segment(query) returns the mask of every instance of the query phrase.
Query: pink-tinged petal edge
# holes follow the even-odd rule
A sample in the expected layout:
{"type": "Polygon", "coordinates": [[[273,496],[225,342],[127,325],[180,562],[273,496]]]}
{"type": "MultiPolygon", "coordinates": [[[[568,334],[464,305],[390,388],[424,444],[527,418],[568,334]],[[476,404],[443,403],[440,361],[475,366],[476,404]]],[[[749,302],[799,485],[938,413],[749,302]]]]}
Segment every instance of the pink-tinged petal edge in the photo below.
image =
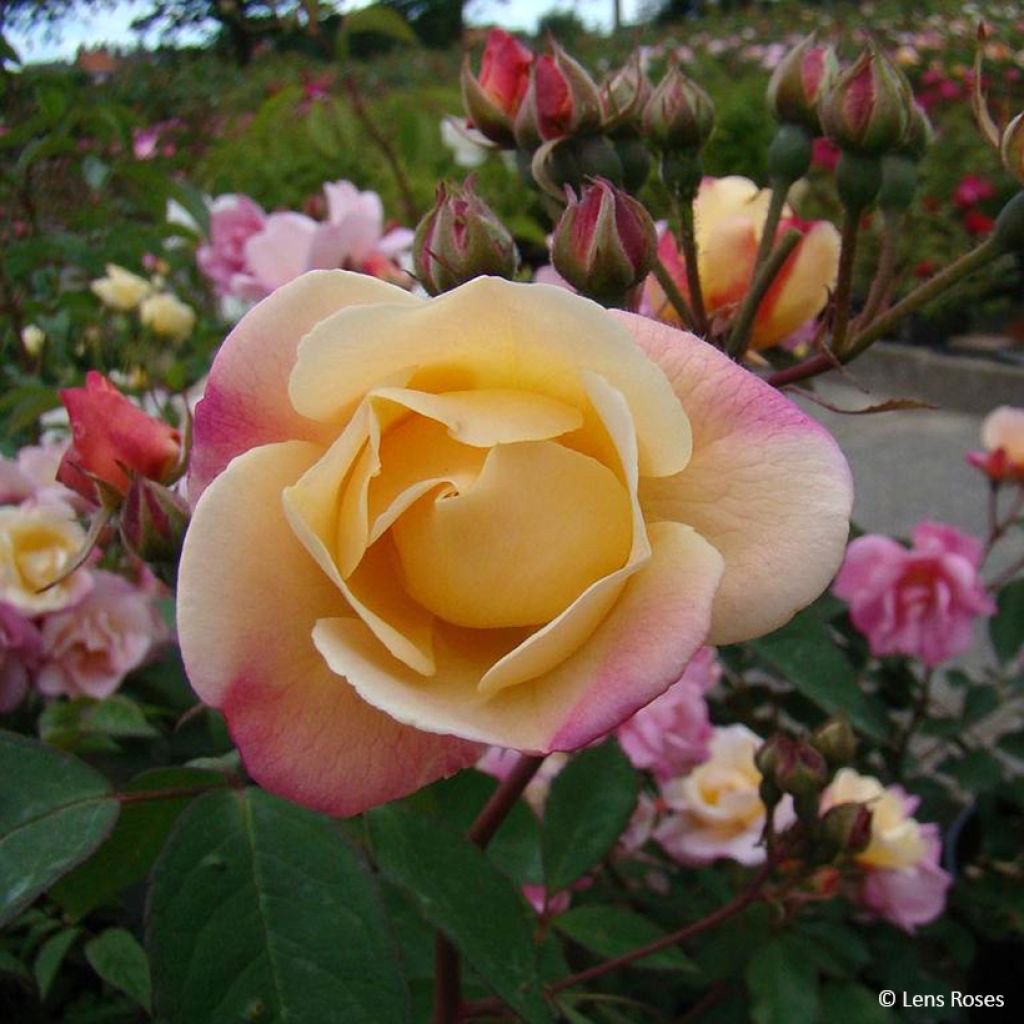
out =
{"type": "Polygon", "coordinates": [[[189,472],[189,493],[192,503],[235,456],[256,446],[284,440],[304,440],[328,443],[336,432],[295,413],[288,396],[288,382],[299,342],[317,323],[346,306],[378,302],[407,303],[420,301],[405,291],[368,276],[341,271],[314,271],[276,290],[246,314],[224,341],[213,363],[205,393],[195,412],[193,452],[189,472]]]}
{"type": "Polygon", "coordinates": [[[298,478],[322,452],[317,445],[295,442],[260,447],[235,460],[198,502],[182,555],[178,602],[178,630],[187,673],[197,693],[210,705],[221,708],[250,775],[268,790],[306,806],[332,814],[349,815],[402,795],[473,763],[481,753],[477,744],[408,728],[362,701],[346,681],[329,670],[310,639],[315,621],[324,614],[350,615],[342,597],[303,549],[286,521],[280,496],[284,487],[298,478]]]}
{"type": "Polygon", "coordinates": [[[829,432],[779,392],[692,335],[632,314],[614,312],[644,351],[659,364],[673,386],[691,422],[694,436],[693,457],[685,470],[673,477],[641,480],[641,500],[647,521],[671,520],[690,524],[723,554],[725,573],[716,600],[709,644],[727,644],[762,635],[782,625],[821,594],[840,565],[846,546],[853,495],[849,466],[829,432]]]}

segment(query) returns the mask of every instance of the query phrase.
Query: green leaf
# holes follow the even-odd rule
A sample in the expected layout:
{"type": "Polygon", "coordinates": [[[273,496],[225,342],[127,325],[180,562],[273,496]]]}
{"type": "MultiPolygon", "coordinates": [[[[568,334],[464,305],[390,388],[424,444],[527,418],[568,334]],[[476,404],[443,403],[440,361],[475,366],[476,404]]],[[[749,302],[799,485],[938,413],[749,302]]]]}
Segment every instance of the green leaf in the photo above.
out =
{"type": "Polygon", "coordinates": [[[967,692],[962,711],[962,728],[967,729],[986,718],[998,708],[1001,702],[997,690],[993,687],[976,685],[967,692]]]}
{"type": "MultiPolygon", "coordinates": [[[[450,778],[424,788],[407,800],[408,805],[438,817],[454,832],[465,833],[487,801],[498,788],[498,780],[475,770],[465,770],[450,778]]],[[[506,875],[520,884],[542,884],[543,878],[540,855],[540,826],[534,813],[522,800],[514,805],[487,847],[486,857],[506,875]]]]}
{"type": "Polygon", "coordinates": [[[46,941],[40,949],[34,961],[34,973],[41,1000],[45,1000],[58,973],[62,962],[82,931],[78,927],[61,931],[46,941]]]}
{"type": "Polygon", "coordinates": [[[483,853],[465,838],[449,831],[435,820],[407,806],[393,804],[372,810],[366,817],[378,865],[385,876],[410,893],[429,922],[444,932],[487,984],[525,1020],[545,1024],[553,1019],[541,993],[538,965],[523,904],[512,884],[489,863],[483,853]]]}
{"type": "Polygon", "coordinates": [[[997,596],[997,614],[990,620],[989,629],[991,641],[998,657],[1004,664],[1013,661],[1024,646],[1024,577],[1004,586],[997,596]]]}
{"type": "Polygon", "coordinates": [[[124,993],[149,1012],[151,1003],[151,982],[148,959],[144,950],[132,934],[123,928],[109,928],[87,943],[84,948],[86,958],[98,975],[108,984],[124,993]]]}
{"type": "Polygon", "coordinates": [[[986,751],[975,750],[966,754],[961,758],[952,762],[946,762],[942,767],[946,770],[965,788],[972,791],[982,791],[990,789],[998,785],[1002,776],[1002,769],[999,760],[986,751]]]}
{"type": "Polygon", "coordinates": [[[785,942],[785,936],[773,939],[754,954],[747,965],[745,975],[752,1001],[751,1016],[755,1024],[789,1024],[818,1020],[818,979],[813,966],[795,949],[785,942]]]}
{"type": "Polygon", "coordinates": [[[789,623],[767,636],[750,642],[750,647],[790,682],[801,693],[829,713],[845,712],[853,724],[872,739],[883,740],[889,728],[886,720],[866,699],[859,686],[856,673],[837,648],[827,625],[812,608],[797,614],[789,623]]]}
{"type": "Polygon", "coordinates": [[[546,885],[551,893],[569,887],[609,852],[625,829],[636,806],[639,790],[639,777],[615,741],[608,741],[600,746],[584,750],[573,758],[553,781],[545,810],[542,837],[542,853],[546,885]]]}
{"type": "Polygon", "coordinates": [[[0,975],[6,975],[10,977],[16,978],[19,982],[31,985],[32,977],[22,962],[10,953],[0,949],[0,975]]]}
{"type": "Polygon", "coordinates": [[[376,885],[335,822],[254,788],[203,795],[183,814],[154,869],[147,915],[147,939],[153,975],[155,1005],[171,1024],[207,1024],[251,1020],[271,1024],[342,1020],[349,1024],[406,1024],[409,1019],[409,998],[376,885]]]}
{"type": "MultiPolygon", "coordinates": [[[[79,920],[88,912],[113,900],[121,890],[144,879],[158,856],[176,820],[195,797],[179,796],[123,804],[120,817],[109,837],[92,856],[60,880],[49,893],[73,920],[79,920]]],[[[126,784],[121,791],[126,794],[155,793],[183,788],[218,787],[227,784],[223,774],[189,768],[170,768],[147,771],[126,784]]]]}
{"type": "MultiPolygon", "coordinates": [[[[631,911],[608,905],[590,905],[572,909],[554,918],[552,923],[555,928],[580,945],[601,957],[611,959],[664,937],[666,932],[656,924],[631,911]]],[[[634,966],[659,970],[685,971],[697,974],[698,968],[676,947],[669,947],[634,962],[634,966]]]]}
{"type": "Polygon", "coordinates": [[[96,849],[113,828],[120,808],[105,778],[81,762],[14,733],[0,732],[0,779],[8,780],[0,807],[0,926],[4,925],[57,880],[96,849]]]}
{"type": "Polygon", "coordinates": [[[128,697],[117,694],[102,700],[79,698],[69,701],[55,701],[46,708],[39,720],[40,735],[45,743],[64,749],[77,749],[86,741],[98,738],[151,738],[160,734],[147,720],[141,708],[128,697]]]}
{"type": "Polygon", "coordinates": [[[416,34],[405,19],[400,14],[380,2],[347,14],[336,38],[336,54],[340,59],[348,56],[351,36],[368,33],[385,37],[400,43],[415,45],[417,41],[416,34]]]}
{"type": "Polygon", "coordinates": [[[838,982],[824,984],[821,994],[821,1020],[833,1024],[891,1024],[895,1017],[879,1004],[877,993],[853,982],[838,982]]]}

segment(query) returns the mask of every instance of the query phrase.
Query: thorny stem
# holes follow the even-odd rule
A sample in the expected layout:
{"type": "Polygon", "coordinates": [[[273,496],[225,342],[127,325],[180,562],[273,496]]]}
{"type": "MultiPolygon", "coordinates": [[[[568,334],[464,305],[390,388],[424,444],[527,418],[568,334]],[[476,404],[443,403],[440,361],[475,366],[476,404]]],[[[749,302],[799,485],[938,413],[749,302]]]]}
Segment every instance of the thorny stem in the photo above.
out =
{"type": "Polygon", "coordinates": [[[852,297],[852,284],[855,254],[860,222],[860,210],[847,210],[844,216],[841,235],[840,261],[837,278],[832,341],[832,349],[841,356],[844,351],[852,297]]]}
{"type": "MultiPolygon", "coordinates": [[[[544,757],[523,754],[512,770],[480,811],[467,833],[468,838],[481,849],[485,849],[543,762],[544,757]]],[[[457,1024],[462,1014],[459,954],[457,950],[447,937],[438,931],[435,936],[434,973],[435,982],[432,1024],[457,1024]]]]}
{"type": "Polygon", "coordinates": [[[944,291],[1003,252],[992,235],[976,248],[965,254],[914,290],[874,321],[855,334],[843,352],[820,353],[796,365],[777,372],[765,378],[768,384],[780,387],[816,376],[849,362],[861,354],[873,343],[887,334],[903,318],[930,302],[944,291]]]}
{"type": "Polygon", "coordinates": [[[708,330],[708,321],[703,299],[698,263],[698,257],[694,229],[694,202],[692,198],[681,203],[679,209],[681,243],[686,267],[687,280],[693,312],[693,322],[695,331],[702,337],[706,337],[708,330]]]}
{"type": "Polygon", "coordinates": [[[897,238],[905,218],[902,214],[884,213],[883,218],[883,235],[878,268],[871,284],[865,306],[858,318],[856,326],[862,328],[869,325],[881,309],[886,299],[892,283],[896,267],[897,238]]]}
{"type": "Polygon", "coordinates": [[[668,270],[660,258],[656,258],[652,270],[665,295],[668,302],[679,316],[684,326],[689,329],[695,329],[694,314],[668,270]]]}
{"type": "Polygon", "coordinates": [[[727,345],[728,354],[737,360],[741,358],[748,345],[748,341],[757,311],[764,297],[789,257],[803,237],[797,229],[790,229],[780,240],[778,244],[756,274],[753,283],[744,300],[733,326],[727,345]]]}
{"type": "MultiPolygon", "coordinates": [[[[782,857],[777,851],[774,856],[768,857],[758,870],[745,890],[717,910],[694,922],[674,932],[619,956],[557,981],[547,987],[547,994],[554,994],[565,989],[586,983],[650,955],[683,942],[715,927],[736,915],[761,898],[763,886],[782,857]]],[[[500,1008],[502,1004],[497,999],[483,999],[465,1007],[467,1016],[478,1016],[500,1008]]]]}
{"type": "Polygon", "coordinates": [[[775,237],[781,217],[790,188],[790,183],[780,180],[773,181],[771,191],[770,199],[755,261],[755,276],[767,260],[775,241],[775,237]]]}
{"type": "Polygon", "coordinates": [[[378,128],[366,108],[359,86],[353,76],[347,76],[343,81],[353,112],[362,125],[367,134],[380,151],[388,165],[399,189],[408,222],[414,225],[419,222],[420,216],[409,181],[390,141],[378,128]]]}

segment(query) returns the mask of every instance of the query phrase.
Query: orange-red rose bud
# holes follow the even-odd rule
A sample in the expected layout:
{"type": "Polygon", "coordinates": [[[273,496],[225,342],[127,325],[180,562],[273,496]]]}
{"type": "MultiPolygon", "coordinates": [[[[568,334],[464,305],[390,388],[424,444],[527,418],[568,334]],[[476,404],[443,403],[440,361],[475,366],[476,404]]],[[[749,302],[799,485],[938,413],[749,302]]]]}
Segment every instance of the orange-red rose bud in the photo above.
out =
{"type": "Polygon", "coordinates": [[[813,32],[787,54],[774,70],[768,85],[767,102],[769,110],[779,122],[801,125],[814,135],[820,134],[821,129],[818,108],[819,100],[830,91],[838,72],[838,62],[833,46],[818,44],[813,32]]]}
{"type": "Polygon", "coordinates": [[[821,126],[825,134],[842,149],[859,155],[876,156],[898,147],[908,128],[913,100],[905,78],[891,62],[877,50],[864,51],[851,68],[841,72],[820,107],[821,126]]]}
{"type": "Polygon", "coordinates": [[[479,78],[473,75],[467,58],[462,70],[461,81],[464,105],[470,122],[485,136],[500,145],[509,146],[514,144],[513,123],[527,89],[533,53],[513,36],[496,27],[489,32],[482,60],[479,78]]]}
{"type": "Polygon", "coordinates": [[[647,101],[642,120],[644,132],[655,147],[664,151],[673,150],[696,151],[701,149],[709,138],[714,126],[714,106],[710,97],[698,84],[687,77],[676,64],[672,64],[647,101]]]}
{"type": "Polygon", "coordinates": [[[119,514],[121,537],[126,546],[151,567],[161,579],[172,586],[175,582],[182,543],[189,520],[188,508],[184,501],[168,488],[142,477],[133,476],[119,514]]]}
{"type": "Polygon", "coordinates": [[[73,436],[72,444],[62,459],[57,475],[59,481],[92,502],[99,504],[100,492],[97,483],[110,493],[123,496],[128,489],[130,472],[155,481],[166,481],[179,460],[181,444],[179,432],[163,422],[149,416],[134,405],[97,371],[89,371],[83,388],[63,389],[60,394],[70,419],[73,436]]]}
{"type": "Polygon", "coordinates": [[[586,71],[562,49],[556,46],[552,54],[539,57],[533,65],[527,90],[517,114],[514,129],[516,143],[521,149],[535,150],[541,142],[593,132],[600,127],[602,119],[602,106],[598,88],[586,71]]]}
{"type": "Polygon", "coordinates": [[[488,275],[512,278],[518,267],[519,257],[512,235],[493,212],[474,192],[474,179],[470,176],[461,188],[442,184],[438,187],[435,207],[421,220],[414,237],[413,250],[416,272],[423,287],[432,295],[440,294],[479,276],[488,275]]]}
{"type": "Polygon", "coordinates": [[[642,204],[604,179],[598,178],[587,185],[578,199],[570,192],[570,201],[553,233],[552,260],[557,272],[583,294],[607,305],[622,305],[630,291],[642,282],[652,266],[657,246],[656,230],[651,216],[642,204]]]}
{"type": "Polygon", "coordinates": [[[1008,172],[1024,185],[1024,112],[1012,119],[1002,133],[1000,145],[1000,152],[1003,164],[1008,172]]]}
{"type": "Polygon", "coordinates": [[[612,133],[633,129],[639,129],[643,112],[652,91],[651,84],[641,67],[639,51],[634,51],[628,62],[605,79],[600,91],[604,114],[603,130],[612,133]]]}

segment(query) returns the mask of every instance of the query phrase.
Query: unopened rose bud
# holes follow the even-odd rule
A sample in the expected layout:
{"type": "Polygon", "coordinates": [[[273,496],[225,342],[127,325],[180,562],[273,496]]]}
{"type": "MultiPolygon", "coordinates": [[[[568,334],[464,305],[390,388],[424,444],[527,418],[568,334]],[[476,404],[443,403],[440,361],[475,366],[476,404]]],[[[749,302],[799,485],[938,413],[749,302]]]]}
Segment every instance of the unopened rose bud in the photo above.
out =
{"type": "Polygon", "coordinates": [[[456,287],[478,276],[489,275],[512,278],[518,268],[519,256],[512,235],[493,212],[474,192],[474,179],[470,176],[462,187],[441,184],[438,188],[435,206],[421,221],[416,230],[413,246],[415,268],[421,284],[433,296],[456,287]]]}
{"type": "Polygon", "coordinates": [[[604,112],[603,131],[613,134],[625,130],[634,130],[640,128],[643,111],[652,91],[651,84],[641,67],[639,51],[634,51],[627,63],[609,76],[602,84],[600,91],[604,112]]]}
{"type": "Polygon", "coordinates": [[[537,149],[531,162],[531,174],[537,184],[552,196],[560,201],[564,198],[566,186],[577,191],[585,180],[592,178],[605,178],[617,186],[624,186],[624,169],[616,148],[608,138],[602,135],[587,135],[576,137],[566,137],[545,143],[537,149]]]}
{"type": "Polygon", "coordinates": [[[184,536],[189,520],[187,504],[171,490],[144,477],[134,476],[131,482],[120,511],[119,521],[121,536],[125,546],[151,567],[159,577],[170,585],[174,585],[184,536]]]}
{"type": "Polygon", "coordinates": [[[789,737],[781,733],[776,733],[771,736],[759,747],[754,756],[755,766],[764,778],[774,780],[780,765],[792,757],[792,749],[794,741],[789,737]]]}
{"type": "Polygon", "coordinates": [[[1000,155],[1005,168],[1018,182],[1024,183],[1024,112],[1012,119],[1002,133],[1000,145],[1000,155]]]}
{"type": "Polygon", "coordinates": [[[602,106],[598,88],[586,71],[562,49],[556,46],[552,54],[539,57],[532,67],[528,87],[515,119],[514,130],[516,143],[522,149],[533,151],[543,142],[568,136],[585,135],[595,132],[602,123],[602,106]]]}
{"type": "Polygon", "coordinates": [[[715,115],[713,102],[705,90],[684,74],[676,64],[672,64],[650,97],[644,110],[642,123],[644,132],[654,146],[663,151],[678,151],[695,153],[704,147],[713,130],[715,115]]]}
{"type": "Polygon", "coordinates": [[[854,855],[866,849],[870,842],[873,816],[868,806],[860,803],[842,803],[830,808],[819,822],[819,833],[827,860],[839,855],[854,855]]]}
{"type": "Polygon", "coordinates": [[[857,738],[849,723],[843,718],[835,718],[829,720],[817,728],[810,737],[810,743],[825,759],[829,767],[834,770],[849,765],[855,756],[857,747],[857,738]]]}
{"type": "Polygon", "coordinates": [[[486,137],[499,145],[509,147],[514,146],[513,125],[529,81],[529,70],[533,60],[533,53],[514,37],[500,29],[494,28],[489,33],[484,51],[479,79],[472,74],[468,58],[463,67],[461,78],[463,101],[469,121],[486,137]]]}
{"type": "Polygon", "coordinates": [[[657,247],[657,237],[653,219],[642,204],[604,179],[596,179],[585,187],[580,199],[571,194],[568,205],[555,228],[552,249],[552,261],[558,273],[583,294],[607,305],[623,305],[629,292],[644,281],[653,263],[657,247]]]}
{"type": "Polygon", "coordinates": [[[46,341],[46,334],[37,324],[28,324],[22,329],[21,336],[22,345],[26,353],[33,358],[38,357],[42,351],[46,341]]]}
{"type": "Polygon", "coordinates": [[[798,815],[802,818],[816,816],[819,797],[830,777],[825,758],[806,741],[796,740],[781,758],[775,772],[775,781],[781,790],[793,796],[798,815]]]}
{"type": "Polygon", "coordinates": [[[1024,254],[1024,190],[1011,198],[998,216],[990,239],[1000,252],[1011,252],[1019,255],[1024,254]]]}
{"type": "Polygon", "coordinates": [[[845,151],[864,156],[875,156],[897,148],[903,139],[908,126],[912,100],[904,75],[879,51],[873,48],[864,52],[852,66],[839,74],[819,108],[823,133],[845,151]]]}
{"type": "Polygon", "coordinates": [[[839,66],[833,46],[818,43],[813,32],[791,50],[776,67],[770,79],[767,91],[767,104],[771,113],[780,123],[798,125],[806,129],[813,136],[822,134],[818,108],[820,99],[829,92],[838,74],[839,66]]]}

